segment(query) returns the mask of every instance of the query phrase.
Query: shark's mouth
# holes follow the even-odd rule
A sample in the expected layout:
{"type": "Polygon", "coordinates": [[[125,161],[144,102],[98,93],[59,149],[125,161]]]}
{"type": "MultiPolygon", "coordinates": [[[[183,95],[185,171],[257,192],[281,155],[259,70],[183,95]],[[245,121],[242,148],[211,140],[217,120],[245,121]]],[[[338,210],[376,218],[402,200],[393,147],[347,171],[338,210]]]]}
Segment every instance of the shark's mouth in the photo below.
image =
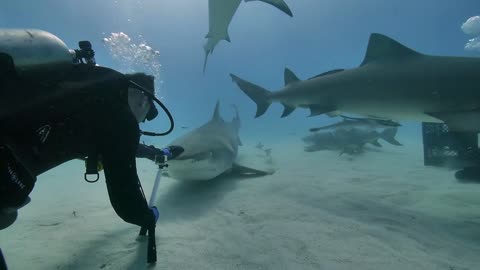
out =
{"type": "Polygon", "coordinates": [[[191,154],[182,154],[175,159],[177,160],[186,160],[199,161],[211,159],[213,156],[213,152],[209,151],[205,151],[207,152],[202,152],[191,154]]]}

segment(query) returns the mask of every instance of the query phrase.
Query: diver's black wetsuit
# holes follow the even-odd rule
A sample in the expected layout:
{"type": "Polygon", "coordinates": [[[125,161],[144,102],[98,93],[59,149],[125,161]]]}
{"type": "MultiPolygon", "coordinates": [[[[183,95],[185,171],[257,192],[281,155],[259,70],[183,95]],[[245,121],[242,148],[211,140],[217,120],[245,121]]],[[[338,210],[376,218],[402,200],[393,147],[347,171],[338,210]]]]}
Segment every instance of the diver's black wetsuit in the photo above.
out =
{"type": "MultiPolygon", "coordinates": [[[[10,115],[0,112],[0,209],[21,204],[32,190],[38,175],[67,161],[95,154],[102,160],[110,201],[117,214],[127,222],[141,226],[150,226],[155,223],[155,217],[149,208],[142,192],[137,174],[135,157],[139,143],[140,132],[138,124],[128,105],[128,81],[123,74],[107,68],[79,65],[60,82],[46,85],[35,85],[19,80],[0,84],[0,99],[10,92],[10,99],[13,104],[8,112],[15,111],[10,115]]],[[[69,175],[65,178],[83,179],[83,175],[69,175]]],[[[64,179],[69,182],[74,179],[64,179]]]]}

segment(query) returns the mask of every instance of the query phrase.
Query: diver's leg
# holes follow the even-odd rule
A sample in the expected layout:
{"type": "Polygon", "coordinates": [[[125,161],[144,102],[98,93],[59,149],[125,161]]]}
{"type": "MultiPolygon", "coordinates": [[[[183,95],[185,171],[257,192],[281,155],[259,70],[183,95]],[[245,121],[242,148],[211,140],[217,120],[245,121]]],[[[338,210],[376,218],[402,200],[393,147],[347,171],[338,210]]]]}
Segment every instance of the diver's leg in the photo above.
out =
{"type": "Polygon", "coordinates": [[[31,176],[24,166],[19,163],[7,147],[0,145],[0,230],[9,226],[16,220],[17,214],[17,210],[27,204],[30,200],[28,196],[35,184],[36,178],[31,176]]]}
{"type": "Polygon", "coordinates": [[[2,270],[6,269],[5,270],[7,269],[7,267],[3,254],[1,248],[0,251],[0,269],[2,270]]]}
{"type": "Polygon", "coordinates": [[[12,79],[16,78],[17,75],[15,69],[13,60],[11,56],[7,54],[3,53],[0,53],[0,82],[3,80],[8,79],[12,79]]]}

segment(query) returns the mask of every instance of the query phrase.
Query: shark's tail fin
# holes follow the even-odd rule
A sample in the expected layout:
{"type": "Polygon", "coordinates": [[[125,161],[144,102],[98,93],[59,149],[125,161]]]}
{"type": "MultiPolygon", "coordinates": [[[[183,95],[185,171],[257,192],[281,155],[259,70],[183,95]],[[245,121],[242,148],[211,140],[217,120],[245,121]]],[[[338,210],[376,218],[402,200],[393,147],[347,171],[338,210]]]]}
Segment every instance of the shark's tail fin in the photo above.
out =
{"type": "Polygon", "coordinates": [[[245,94],[251,98],[257,105],[257,111],[255,116],[256,118],[264,114],[268,108],[272,104],[268,97],[271,93],[267,90],[259,86],[242,79],[232,74],[230,74],[233,80],[245,94]]]}
{"type": "Polygon", "coordinates": [[[206,68],[209,54],[212,54],[214,49],[219,42],[220,41],[219,39],[207,37],[208,38],[207,42],[203,46],[205,54],[204,58],[203,71],[204,76],[205,74],[206,68]]]}
{"type": "Polygon", "coordinates": [[[207,51],[205,51],[204,61],[203,68],[203,74],[205,75],[206,68],[208,59],[209,52],[207,51]]]}
{"type": "Polygon", "coordinates": [[[259,1],[267,3],[272,5],[279,9],[291,17],[293,17],[293,13],[292,12],[288,6],[284,1],[285,0],[245,0],[245,2],[255,1],[259,1]]]}
{"type": "Polygon", "coordinates": [[[397,133],[397,128],[388,128],[383,131],[382,130],[381,137],[382,139],[393,145],[400,146],[402,146],[402,144],[395,139],[395,137],[397,133]]]}

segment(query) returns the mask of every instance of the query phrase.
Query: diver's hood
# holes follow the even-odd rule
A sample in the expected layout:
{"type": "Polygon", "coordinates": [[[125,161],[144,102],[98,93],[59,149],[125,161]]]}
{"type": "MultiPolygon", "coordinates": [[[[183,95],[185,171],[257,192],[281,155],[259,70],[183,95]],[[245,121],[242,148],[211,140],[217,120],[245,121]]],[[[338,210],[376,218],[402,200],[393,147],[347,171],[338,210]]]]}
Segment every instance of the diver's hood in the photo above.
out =
{"type": "MultiPolygon", "coordinates": [[[[154,94],[154,77],[143,73],[134,73],[132,74],[125,74],[126,77],[132,82],[141,86],[152,94],[154,94]]],[[[147,114],[146,116],[146,120],[150,121],[154,119],[158,116],[158,110],[156,109],[152,99],[149,99],[150,105],[150,109],[147,114]]],[[[139,88],[134,85],[132,85],[132,88],[139,88]]]]}

